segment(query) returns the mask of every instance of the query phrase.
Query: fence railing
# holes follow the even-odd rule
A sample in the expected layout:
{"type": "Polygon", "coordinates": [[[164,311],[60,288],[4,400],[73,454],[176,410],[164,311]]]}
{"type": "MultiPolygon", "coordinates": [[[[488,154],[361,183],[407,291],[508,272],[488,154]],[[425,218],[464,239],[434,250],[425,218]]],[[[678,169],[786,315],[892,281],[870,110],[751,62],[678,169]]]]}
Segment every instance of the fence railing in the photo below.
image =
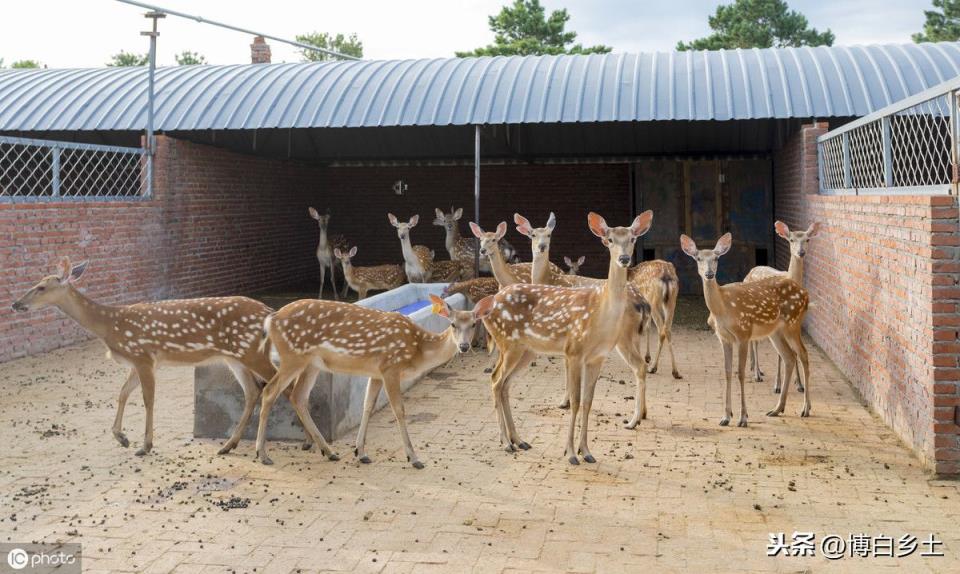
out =
{"type": "Polygon", "coordinates": [[[958,97],[960,78],[955,78],[826,133],[818,138],[818,159],[821,194],[949,194],[957,191],[958,97]]]}
{"type": "Polygon", "coordinates": [[[59,201],[82,200],[94,201],[113,200],[133,200],[149,197],[152,192],[149,174],[152,158],[141,148],[110,146],[0,136],[0,202],[59,201]]]}

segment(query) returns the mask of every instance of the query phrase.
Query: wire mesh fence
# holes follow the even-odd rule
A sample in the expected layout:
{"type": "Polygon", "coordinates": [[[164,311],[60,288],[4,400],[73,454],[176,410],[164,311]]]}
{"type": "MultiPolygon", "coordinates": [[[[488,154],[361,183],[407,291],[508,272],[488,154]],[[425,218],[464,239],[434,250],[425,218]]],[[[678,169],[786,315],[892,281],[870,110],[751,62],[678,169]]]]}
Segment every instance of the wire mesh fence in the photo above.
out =
{"type": "Polygon", "coordinates": [[[141,148],[95,145],[0,136],[0,201],[85,200],[136,199],[150,196],[149,157],[141,148]]]}
{"type": "Polygon", "coordinates": [[[821,192],[829,194],[950,193],[956,184],[955,170],[957,137],[957,86],[954,82],[936,87],[827,133],[818,139],[818,152],[821,192]]]}

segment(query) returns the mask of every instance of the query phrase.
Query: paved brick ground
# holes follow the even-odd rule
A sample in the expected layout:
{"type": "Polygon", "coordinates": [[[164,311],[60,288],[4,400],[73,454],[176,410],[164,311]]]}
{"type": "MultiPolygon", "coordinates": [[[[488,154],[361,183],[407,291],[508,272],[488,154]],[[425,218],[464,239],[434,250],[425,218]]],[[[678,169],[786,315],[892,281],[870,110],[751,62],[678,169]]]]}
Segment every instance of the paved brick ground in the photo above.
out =
{"type": "MultiPolygon", "coordinates": [[[[99,344],[89,343],[1,365],[0,419],[0,541],[70,541],[83,543],[85,571],[288,573],[324,571],[400,572],[643,571],[864,571],[905,566],[911,573],[960,571],[960,482],[933,481],[907,449],[857,401],[850,387],[817,350],[813,350],[813,418],[798,419],[799,397],[792,392],[787,416],[772,421],[762,415],[774,402],[769,383],[749,383],[750,429],[717,427],[722,405],[718,348],[710,333],[678,327],[675,337],[684,381],[661,374],[649,376],[649,419],[636,432],[620,428],[635,394],[623,364],[611,358],[599,386],[591,429],[597,465],[569,466],[562,455],[562,430],[568,415],[554,406],[560,400],[560,362],[542,359],[514,384],[514,410],[522,436],[535,450],[513,455],[500,450],[482,354],[456,359],[409,392],[406,403],[412,438],[427,468],[419,472],[407,466],[389,409],[373,418],[368,441],[374,465],[356,464],[347,439],[334,443],[343,460],[329,463],[292,445],[273,445],[273,468],[252,461],[252,445],[244,442],[233,456],[216,456],[217,442],[191,439],[192,372],[187,369],[163,369],[158,387],[155,452],[142,460],[116,444],[109,432],[123,369],[104,359],[99,344]],[[945,542],[943,558],[866,559],[766,558],[768,532],[832,534],[936,535],[945,542]]],[[[143,422],[141,402],[133,400],[127,411],[125,429],[138,446],[143,422]]],[[[764,348],[765,365],[771,365],[771,352],[764,348]]]]}

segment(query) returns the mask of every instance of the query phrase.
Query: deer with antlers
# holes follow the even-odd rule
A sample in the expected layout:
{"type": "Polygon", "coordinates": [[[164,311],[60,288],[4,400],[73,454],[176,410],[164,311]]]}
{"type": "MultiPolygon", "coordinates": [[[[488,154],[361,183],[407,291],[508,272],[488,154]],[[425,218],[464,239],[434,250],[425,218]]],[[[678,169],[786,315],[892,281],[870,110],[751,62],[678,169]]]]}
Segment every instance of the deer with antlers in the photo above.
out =
{"type": "Polygon", "coordinates": [[[117,411],[113,426],[113,435],[122,446],[129,447],[129,441],[122,430],[124,408],[130,394],[140,385],[146,412],[144,442],[136,454],[141,456],[149,453],[153,445],[153,413],[157,367],[165,364],[196,365],[216,360],[226,363],[242,386],[245,398],[244,410],[233,433],[219,453],[224,454],[236,447],[254,409],[260,390],[255,378],[266,381],[274,375],[275,369],[267,354],[257,348],[263,322],[272,310],[260,302],[244,297],[223,297],[177,300],[114,306],[99,304],[74,287],[86,269],[86,261],[73,266],[66,257],[61,260],[58,272],[42,279],[13,304],[13,309],[21,312],[55,306],[104,343],[108,349],[107,356],[131,369],[119,395],[117,411]]]}
{"type": "Polygon", "coordinates": [[[400,222],[394,214],[388,212],[388,219],[391,225],[395,227],[401,243],[405,272],[410,283],[425,283],[430,282],[432,275],[432,264],[435,256],[434,251],[422,245],[411,245],[410,230],[418,224],[419,215],[414,215],[406,222],[400,222]]]}
{"type": "MultiPolygon", "coordinates": [[[[758,266],[753,268],[744,279],[744,284],[776,276],[788,277],[799,285],[803,286],[803,263],[808,241],[818,233],[820,226],[819,222],[813,222],[805,231],[791,231],[786,224],[778,220],[774,226],[777,235],[788,241],[790,248],[790,262],[786,272],[767,266],[758,266]]],[[[759,341],[752,341],[750,349],[750,368],[757,382],[761,382],[763,375],[759,364],[758,351],[759,341]]],[[[778,359],[777,374],[774,390],[775,394],[781,392],[781,361],[778,359]]],[[[797,391],[803,392],[802,382],[797,377],[797,391]]]]}
{"type": "Polygon", "coordinates": [[[264,320],[262,347],[271,344],[279,356],[279,369],[263,391],[257,439],[257,455],[263,464],[273,464],[266,451],[265,431],[270,410],[280,392],[296,380],[289,398],[308,434],[328,458],[336,457],[310,417],[307,402],[317,374],[321,370],[369,377],[355,453],[361,462],[370,463],[365,447],[367,426],[381,388],[385,389],[388,401],[395,415],[408,461],[416,468],[423,468],[408,435],[401,392],[403,382],[416,379],[432,369],[448,361],[457,353],[469,351],[477,322],[489,313],[494,302],[492,298],[481,300],[472,311],[455,311],[443,300],[431,294],[434,312],[450,320],[450,327],[442,333],[430,333],[400,313],[383,311],[345,303],[314,300],[295,301],[264,320]]]}
{"type": "Polygon", "coordinates": [[[403,267],[397,264],[389,264],[359,267],[352,265],[352,258],[357,254],[357,247],[353,246],[348,252],[343,252],[338,248],[334,248],[334,255],[340,262],[344,272],[344,276],[348,286],[358,293],[358,299],[365,299],[370,290],[389,290],[400,286],[406,283],[406,276],[403,267]]]}
{"type": "MultiPolygon", "coordinates": [[[[699,274],[702,280],[705,302],[711,314],[708,321],[720,341],[723,350],[725,375],[725,413],[719,424],[726,427],[732,418],[731,391],[734,345],[738,354],[737,370],[741,399],[739,426],[746,427],[748,420],[744,390],[745,369],[750,341],[767,338],[771,340],[785,364],[786,380],[791,380],[794,368],[798,363],[804,388],[804,404],[799,416],[808,417],[810,412],[808,355],[802,339],[802,322],[809,304],[809,298],[805,289],[789,278],[776,276],[749,283],[734,283],[721,286],[715,281],[719,257],[728,252],[732,244],[732,234],[727,233],[718,240],[714,249],[698,250],[694,241],[686,235],[681,235],[681,246],[684,252],[696,261],[699,274]]],[[[776,407],[766,414],[776,417],[784,411],[789,385],[785,385],[776,407]]]]}
{"type": "MultiPolygon", "coordinates": [[[[336,282],[335,257],[333,253],[333,249],[347,250],[348,246],[346,239],[341,235],[328,235],[328,229],[331,216],[329,212],[321,216],[315,208],[309,206],[308,211],[311,218],[317,221],[320,231],[320,235],[316,251],[317,258],[320,265],[320,288],[318,298],[322,299],[326,272],[328,268],[330,272],[330,279],[335,299],[339,298],[336,282]]],[[[344,286],[343,296],[346,296],[346,286],[344,286]]]]}
{"type": "MultiPolygon", "coordinates": [[[[435,218],[433,225],[443,227],[445,231],[445,246],[451,260],[461,261],[465,270],[469,270],[469,274],[464,273],[464,279],[472,278],[476,255],[476,243],[473,239],[461,237],[458,223],[462,216],[462,208],[451,208],[450,213],[445,213],[440,209],[435,209],[435,218]]],[[[505,261],[512,262],[516,256],[516,250],[505,240],[500,243],[501,252],[505,261]]],[[[479,259],[480,271],[488,273],[492,272],[490,261],[488,257],[482,255],[479,259]]]]}
{"type": "Polygon", "coordinates": [[[566,273],[571,276],[578,276],[580,269],[585,262],[585,256],[581,256],[575,261],[571,259],[567,256],[564,256],[563,260],[568,269],[566,273]]]}
{"type": "MultiPolygon", "coordinates": [[[[642,299],[630,309],[627,279],[627,271],[636,239],[649,229],[653,213],[648,211],[636,217],[630,226],[610,228],[601,216],[591,212],[587,218],[591,231],[600,238],[611,254],[607,282],[592,288],[570,288],[536,284],[511,284],[494,296],[494,311],[483,320],[501,352],[492,376],[492,390],[503,442],[508,451],[531,448],[517,434],[509,403],[510,380],[538,354],[563,355],[565,362],[567,393],[571,400],[571,416],[567,434],[566,455],[571,464],[579,464],[578,453],[585,462],[596,462],[588,447],[589,416],[598,375],[607,354],[623,340],[624,315],[637,314],[632,325],[642,325],[650,309],[642,299]],[[580,418],[579,446],[574,449],[574,436],[579,412],[580,418]]],[[[638,376],[645,376],[644,368],[638,376]]]]}

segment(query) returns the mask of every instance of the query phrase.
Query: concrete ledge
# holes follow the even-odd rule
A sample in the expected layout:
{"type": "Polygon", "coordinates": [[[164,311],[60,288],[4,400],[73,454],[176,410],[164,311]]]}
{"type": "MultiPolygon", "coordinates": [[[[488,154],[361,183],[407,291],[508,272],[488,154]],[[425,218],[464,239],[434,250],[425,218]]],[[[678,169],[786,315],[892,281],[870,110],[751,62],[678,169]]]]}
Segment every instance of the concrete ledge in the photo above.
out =
{"type": "MultiPolygon", "coordinates": [[[[215,364],[195,368],[195,387],[194,436],[198,438],[228,438],[243,409],[243,392],[226,365],[215,364]]],[[[339,439],[358,426],[361,418],[367,378],[322,372],[318,376],[310,397],[310,413],[322,434],[329,440],[339,439]]],[[[441,283],[410,284],[360,300],[357,304],[383,310],[394,310],[427,298],[429,294],[441,295],[446,284],[441,283]]],[[[301,440],[305,437],[300,421],[287,400],[281,396],[271,411],[266,436],[271,440],[301,440]]],[[[449,322],[433,314],[429,305],[409,314],[410,319],[427,330],[440,332],[448,327],[449,322]]],[[[250,440],[255,439],[259,410],[259,403],[242,437],[250,440]]],[[[459,293],[445,299],[455,309],[466,309],[466,299],[459,293]]],[[[385,395],[382,391],[376,407],[377,411],[387,404],[385,395]]],[[[419,381],[407,381],[403,386],[404,392],[419,381]]]]}

